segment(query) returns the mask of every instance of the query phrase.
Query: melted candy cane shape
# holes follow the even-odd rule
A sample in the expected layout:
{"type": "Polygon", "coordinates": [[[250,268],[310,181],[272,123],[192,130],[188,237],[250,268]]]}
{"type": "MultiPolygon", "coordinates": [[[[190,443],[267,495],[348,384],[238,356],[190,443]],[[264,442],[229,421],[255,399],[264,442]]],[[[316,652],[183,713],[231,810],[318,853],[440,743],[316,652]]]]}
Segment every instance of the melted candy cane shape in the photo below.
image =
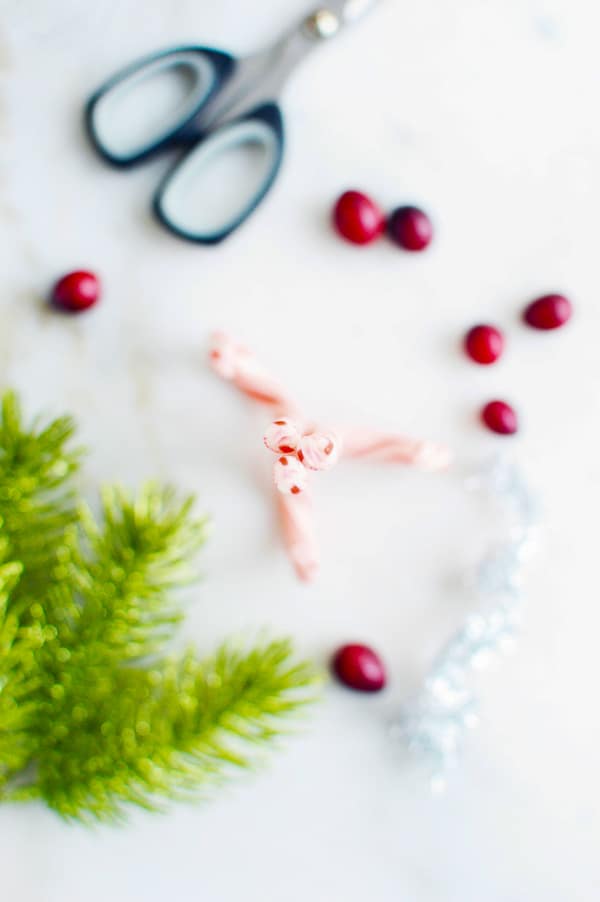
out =
{"type": "Polygon", "coordinates": [[[280,518],[280,522],[284,543],[290,560],[299,579],[303,582],[310,583],[315,577],[319,568],[319,552],[314,530],[314,520],[310,493],[306,492],[299,495],[294,495],[277,493],[277,501],[280,518]]]}
{"type": "Polygon", "coordinates": [[[330,469],[338,461],[340,450],[339,440],[333,435],[312,431],[302,435],[298,426],[288,418],[281,418],[270,425],[265,433],[264,441],[267,448],[280,455],[274,466],[274,479],[276,487],[284,494],[299,494],[307,488],[309,470],[317,471],[330,469]]]}
{"type": "Polygon", "coordinates": [[[451,461],[451,456],[447,448],[428,441],[419,441],[405,438],[397,435],[381,433],[364,429],[348,431],[344,436],[343,454],[345,458],[372,460],[376,462],[409,464],[417,466],[425,470],[433,471],[446,469],[451,461]]]}
{"type": "Polygon", "coordinates": [[[259,364],[254,355],[244,346],[234,341],[225,334],[218,332],[213,337],[210,353],[210,361],[214,371],[224,379],[233,383],[243,393],[252,399],[287,412],[295,410],[296,405],[286,394],[281,387],[259,364]]]}
{"type": "Polygon", "coordinates": [[[277,417],[268,428],[264,437],[266,447],[278,456],[274,464],[274,476],[284,540],[289,556],[300,579],[310,581],[318,570],[318,551],[314,534],[308,485],[311,471],[329,470],[342,457],[396,464],[411,464],[430,470],[439,470],[448,467],[450,456],[446,449],[435,444],[364,429],[337,433],[308,428],[294,401],[258,363],[251,351],[219,332],[214,338],[210,354],[211,363],[218,376],[231,382],[245,395],[270,407],[277,417]]]}

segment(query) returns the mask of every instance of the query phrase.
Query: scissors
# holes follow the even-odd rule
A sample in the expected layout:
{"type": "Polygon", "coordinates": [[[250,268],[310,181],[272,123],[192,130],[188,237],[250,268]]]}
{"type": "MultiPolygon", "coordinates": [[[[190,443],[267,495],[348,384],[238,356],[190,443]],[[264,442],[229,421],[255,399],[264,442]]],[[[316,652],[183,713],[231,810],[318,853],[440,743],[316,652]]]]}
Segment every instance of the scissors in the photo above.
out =
{"type": "Polygon", "coordinates": [[[240,59],[218,49],[194,45],[171,48],[146,57],[121,70],[96,91],[85,106],[86,129],[96,149],[105,160],[118,168],[130,168],[168,149],[179,147],[184,152],[162,181],[154,197],[153,209],[160,222],[175,235],[199,244],[214,245],[231,235],[260,205],[276,181],[284,157],[284,121],[277,99],[291,71],[316,47],[329,40],[375,5],[379,0],[324,0],[323,6],[316,9],[265,51],[240,59]]]}

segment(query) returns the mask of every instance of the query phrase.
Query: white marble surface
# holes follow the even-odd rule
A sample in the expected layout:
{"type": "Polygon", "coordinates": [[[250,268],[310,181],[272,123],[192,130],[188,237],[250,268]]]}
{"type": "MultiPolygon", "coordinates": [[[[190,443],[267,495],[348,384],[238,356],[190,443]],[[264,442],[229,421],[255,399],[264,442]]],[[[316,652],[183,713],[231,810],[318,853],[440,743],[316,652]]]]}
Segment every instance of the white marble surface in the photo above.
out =
{"type": "Polygon", "coordinates": [[[102,78],[135,55],[183,39],[248,50],[272,37],[304,0],[202,3],[189,0],[1,1],[0,377],[21,391],[31,411],[73,411],[91,449],[84,487],[91,497],[100,479],[134,482],[150,473],[197,492],[215,520],[215,535],[200,562],[205,580],[190,596],[188,634],[206,650],[225,635],[262,628],[293,634],[302,650],[322,660],[337,643],[353,636],[376,643],[389,661],[393,679],[385,698],[360,699],[332,687],[308,728],[265,773],[228,789],[207,807],[177,808],[164,818],[135,815],[128,830],[68,828],[38,805],[0,809],[0,895],[11,902],[105,902],[109,900],[248,902],[591,902],[599,896],[598,535],[600,368],[598,364],[598,206],[600,198],[600,71],[597,58],[598,12],[588,0],[397,0],[306,65],[286,91],[289,154],[278,190],[246,229],[220,249],[202,250],[178,242],[155,227],[146,210],[164,160],[125,176],[103,167],[85,144],[80,127],[81,103],[102,78]],[[392,427],[448,441],[461,458],[477,459],[500,444],[474,424],[473,409],[493,394],[518,401],[525,428],[514,444],[546,500],[546,545],[529,578],[530,597],[519,655],[484,677],[485,723],[472,740],[462,769],[443,798],[432,800],[426,786],[386,742],[384,720],[417,684],[437,647],[469,607],[456,579],[475,561],[485,535],[453,479],[348,467],[322,480],[318,502],[324,562],[321,579],[309,590],[295,583],[280,548],[268,499],[267,464],[257,439],[263,423],[205,367],[205,340],[213,327],[225,327],[257,348],[317,414],[392,427]],[[385,244],[356,252],[332,237],[325,220],[332,197],[350,184],[370,189],[387,206],[414,199],[435,214],[439,240],[423,258],[404,257],[385,244]],[[41,299],[61,271],[82,266],[96,269],[106,281],[105,302],[93,313],[71,321],[47,312],[41,299]],[[496,320],[510,333],[510,352],[500,366],[486,372],[466,365],[455,345],[463,328],[480,319],[496,320]],[[568,332],[543,336],[520,327],[517,313],[530,295],[564,289],[576,302],[577,318],[568,332]]]}

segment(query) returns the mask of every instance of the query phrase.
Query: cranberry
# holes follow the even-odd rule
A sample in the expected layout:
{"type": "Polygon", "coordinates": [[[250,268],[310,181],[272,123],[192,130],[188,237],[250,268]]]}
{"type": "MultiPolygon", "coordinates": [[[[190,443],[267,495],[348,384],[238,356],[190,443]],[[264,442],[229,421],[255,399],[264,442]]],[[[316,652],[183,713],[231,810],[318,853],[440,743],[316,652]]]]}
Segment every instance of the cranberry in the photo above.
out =
{"type": "Polygon", "coordinates": [[[422,210],[413,206],[404,206],[396,209],[392,214],[388,223],[388,232],[394,242],[406,250],[414,252],[422,251],[428,247],[433,238],[433,225],[427,214],[422,210]]]}
{"type": "Polygon", "coordinates": [[[466,335],[464,345],[466,353],[473,361],[482,365],[488,365],[492,364],[498,360],[502,354],[504,349],[504,336],[496,327],[489,325],[477,325],[470,330],[466,335]]]}
{"type": "Polygon", "coordinates": [[[488,403],[481,412],[481,417],[483,422],[487,428],[496,433],[502,435],[512,435],[518,431],[518,418],[514,409],[506,402],[500,400],[496,400],[488,403]]]}
{"type": "Polygon", "coordinates": [[[527,324],[538,330],[553,330],[561,327],[569,321],[572,315],[572,306],[570,301],[561,294],[550,294],[541,297],[531,303],[524,312],[524,319],[527,324]]]}
{"type": "Polygon", "coordinates": [[[370,648],[364,645],[356,644],[350,644],[339,649],[333,658],[332,667],[339,680],[348,687],[363,692],[378,692],[384,688],[387,680],[384,666],[378,655],[370,648]]]}
{"type": "Polygon", "coordinates": [[[364,245],[372,242],[382,234],[385,228],[385,219],[382,212],[372,199],[360,192],[356,191],[348,191],[339,198],[334,209],[333,220],[335,227],[341,236],[352,243],[359,245],[364,245]]]}
{"type": "Polygon", "coordinates": [[[70,312],[81,312],[95,305],[100,298],[101,290],[100,281],[96,275],[87,271],[74,271],[62,277],[55,285],[52,292],[52,301],[57,307],[70,312]]]}

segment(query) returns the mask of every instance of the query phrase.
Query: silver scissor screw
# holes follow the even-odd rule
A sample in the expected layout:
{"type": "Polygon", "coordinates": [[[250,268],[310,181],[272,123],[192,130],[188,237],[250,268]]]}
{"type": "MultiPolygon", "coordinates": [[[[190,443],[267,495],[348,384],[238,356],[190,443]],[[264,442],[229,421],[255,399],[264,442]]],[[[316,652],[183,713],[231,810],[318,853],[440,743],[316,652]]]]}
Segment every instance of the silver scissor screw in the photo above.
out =
{"type": "Polygon", "coordinates": [[[333,37],[339,31],[341,23],[339,19],[332,11],[325,9],[320,9],[308,17],[305,22],[305,28],[309,35],[317,39],[327,39],[333,37]]]}

